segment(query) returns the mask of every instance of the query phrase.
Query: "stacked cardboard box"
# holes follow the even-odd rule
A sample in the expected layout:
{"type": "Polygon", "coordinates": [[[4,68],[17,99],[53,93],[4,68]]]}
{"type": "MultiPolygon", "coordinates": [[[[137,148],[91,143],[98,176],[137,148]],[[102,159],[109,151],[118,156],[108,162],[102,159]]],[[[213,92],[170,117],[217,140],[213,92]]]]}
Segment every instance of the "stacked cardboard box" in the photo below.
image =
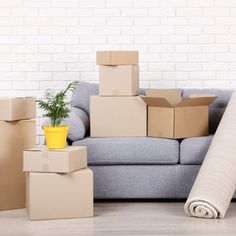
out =
{"type": "Polygon", "coordinates": [[[138,55],[138,51],[101,51],[97,53],[97,63],[99,66],[99,96],[92,96],[90,102],[90,121],[91,128],[90,133],[92,137],[106,137],[129,136],[146,136],[146,107],[139,95],[139,76],[138,55]]]}
{"type": "Polygon", "coordinates": [[[29,148],[35,147],[36,131],[36,126],[35,121],[30,119],[36,117],[36,109],[35,98],[30,97],[22,98],[13,98],[1,97],[0,100],[0,171],[0,210],[7,210],[21,208],[25,208],[25,197],[26,187],[25,174],[22,170],[23,160],[23,150],[29,148]]]}
{"type": "Polygon", "coordinates": [[[27,172],[26,191],[26,204],[28,215],[30,220],[55,219],[64,218],[87,217],[93,216],[93,173],[87,166],[87,147],[66,147],[65,149],[55,150],[48,150],[45,146],[29,149],[24,151],[24,163],[23,170],[27,172]]]}
{"type": "Polygon", "coordinates": [[[188,98],[182,99],[181,90],[177,89],[152,89],[146,90],[146,96],[138,96],[139,92],[138,51],[101,51],[97,53],[97,65],[99,65],[99,96],[91,96],[90,101],[90,113],[91,137],[144,136],[167,138],[178,139],[190,137],[204,136],[208,134],[208,107],[218,96],[202,94],[188,96],[188,98]]]}

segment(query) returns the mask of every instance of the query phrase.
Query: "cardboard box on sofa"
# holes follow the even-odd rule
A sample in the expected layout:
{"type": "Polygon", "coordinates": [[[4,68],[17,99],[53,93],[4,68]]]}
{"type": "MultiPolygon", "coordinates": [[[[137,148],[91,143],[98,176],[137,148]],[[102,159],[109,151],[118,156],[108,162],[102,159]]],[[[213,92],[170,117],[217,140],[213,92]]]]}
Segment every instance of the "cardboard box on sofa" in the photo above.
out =
{"type": "Polygon", "coordinates": [[[27,210],[30,221],[31,220],[58,219],[62,218],[93,217],[93,173],[90,169],[86,168],[81,170],[72,172],[67,174],[49,173],[33,173],[31,172],[27,173],[27,210]]]}
{"type": "Polygon", "coordinates": [[[69,146],[64,149],[48,150],[46,146],[41,146],[43,147],[38,147],[30,149],[24,151],[24,156],[23,171],[30,172],[46,172],[67,173],[87,167],[87,148],[82,146],[79,147],[69,146]]]}
{"type": "Polygon", "coordinates": [[[142,101],[142,100],[139,96],[125,97],[110,97],[90,96],[90,133],[91,137],[113,137],[142,136],[146,136],[146,122],[147,118],[146,109],[146,105],[142,101]]]}
{"type": "Polygon", "coordinates": [[[139,94],[139,69],[138,65],[120,65],[116,66],[99,66],[99,95],[102,96],[134,96],[139,94]]]}
{"type": "Polygon", "coordinates": [[[36,117],[36,99],[33,97],[20,97],[16,98],[4,97],[0,97],[0,120],[7,121],[24,120],[34,118],[36,117]]]}
{"type": "Polygon", "coordinates": [[[208,106],[218,97],[213,95],[192,95],[187,98],[182,100],[181,95],[181,90],[175,89],[166,89],[162,90],[158,89],[146,90],[146,96],[142,97],[143,101],[147,104],[148,108],[148,136],[157,137],[177,139],[191,137],[203,136],[208,135],[208,106]]]}
{"type": "Polygon", "coordinates": [[[98,51],[96,54],[96,64],[99,65],[137,65],[138,63],[138,51],[98,51]]]}
{"type": "Polygon", "coordinates": [[[25,174],[22,170],[23,162],[23,150],[35,147],[36,131],[36,125],[35,121],[31,120],[23,120],[21,121],[11,121],[13,122],[0,121],[0,181],[0,210],[7,210],[21,208],[25,208],[25,193],[26,187],[25,178],[25,174]]]}

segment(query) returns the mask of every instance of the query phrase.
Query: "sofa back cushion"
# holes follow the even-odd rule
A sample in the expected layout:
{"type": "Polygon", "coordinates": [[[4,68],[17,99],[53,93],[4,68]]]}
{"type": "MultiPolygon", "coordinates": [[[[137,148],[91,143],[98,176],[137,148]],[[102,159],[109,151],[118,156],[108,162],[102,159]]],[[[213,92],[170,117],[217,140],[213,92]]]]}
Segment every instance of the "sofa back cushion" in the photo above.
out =
{"type": "MultiPolygon", "coordinates": [[[[212,135],[213,134],[218,126],[229,100],[232,94],[233,90],[208,89],[185,89],[183,90],[182,91],[182,97],[185,98],[192,94],[204,93],[207,94],[215,94],[219,97],[218,98],[214,103],[210,105],[209,110],[209,131],[212,135]]],[[[93,95],[98,95],[99,91],[99,89],[98,84],[94,83],[80,82],[76,87],[74,92],[72,96],[71,105],[82,109],[89,115],[90,113],[89,109],[90,105],[90,96],[93,95]]],[[[144,95],[144,89],[140,89],[140,94],[144,95]]]]}
{"type": "Polygon", "coordinates": [[[89,115],[90,100],[90,96],[93,95],[98,95],[99,91],[98,84],[83,82],[79,82],[79,83],[75,88],[75,90],[72,95],[71,104],[73,106],[82,109],[89,115]]]}

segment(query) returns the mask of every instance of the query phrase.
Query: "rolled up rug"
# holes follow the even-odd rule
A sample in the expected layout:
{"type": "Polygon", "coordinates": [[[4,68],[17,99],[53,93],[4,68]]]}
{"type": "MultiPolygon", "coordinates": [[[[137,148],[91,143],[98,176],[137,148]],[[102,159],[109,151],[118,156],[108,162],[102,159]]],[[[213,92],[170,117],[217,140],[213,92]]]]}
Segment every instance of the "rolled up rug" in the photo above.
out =
{"type": "Polygon", "coordinates": [[[195,181],[185,205],[184,209],[186,213],[191,216],[205,218],[224,218],[225,215],[236,188],[236,92],[234,92],[231,98],[224,114],[212,141],[201,168],[195,181]]]}

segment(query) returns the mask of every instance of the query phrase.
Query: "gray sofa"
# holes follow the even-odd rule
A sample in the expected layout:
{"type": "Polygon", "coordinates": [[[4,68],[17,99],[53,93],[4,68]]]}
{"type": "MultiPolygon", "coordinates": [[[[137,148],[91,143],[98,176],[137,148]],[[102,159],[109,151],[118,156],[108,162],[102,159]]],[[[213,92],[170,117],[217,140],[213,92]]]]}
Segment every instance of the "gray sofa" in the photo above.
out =
{"type": "MultiPolygon", "coordinates": [[[[205,137],[188,138],[183,140],[176,140],[146,137],[94,138],[89,137],[89,105],[90,95],[98,95],[98,85],[84,82],[80,82],[73,94],[71,103],[72,107],[72,112],[70,117],[67,121],[71,127],[69,137],[70,144],[76,146],[86,145],[88,148],[88,163],[94,174],[94,194],[96,199],[181,199],[187,197],[201,165],[203,161],[214,134],[233,91],[225,90],[204,90],[184,89],[181,96],[185,97],[192,93],[205,93],[216,94],[220,97],[209,107],[209,126],[210,135],[205,137]]],[[[140,94],[144,94],[144,90],[140,89],[140,94]]]]}

